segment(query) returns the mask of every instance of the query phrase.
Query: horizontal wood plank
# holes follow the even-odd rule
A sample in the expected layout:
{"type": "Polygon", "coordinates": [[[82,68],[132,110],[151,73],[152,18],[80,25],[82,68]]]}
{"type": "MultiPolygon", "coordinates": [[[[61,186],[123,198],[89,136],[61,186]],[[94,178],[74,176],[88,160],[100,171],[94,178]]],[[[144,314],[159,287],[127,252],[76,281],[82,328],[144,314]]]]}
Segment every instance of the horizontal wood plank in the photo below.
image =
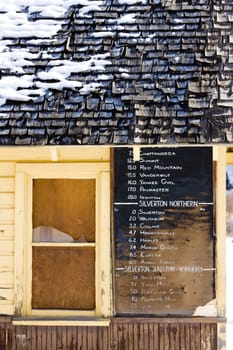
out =
{"type": "Polygon", "coordinates": [[[15,210],[10,208],[4,209],[0,208],[0,223],[2,223],[13,224],[15,219],[15,210]]]}
{"type": "Polygon", "coordinates": [[[13,300],[13,288],[6,287],[4,288],[0,286],[0,305],[5,304],[12,304],[13,300]]]}
{"type": "MultiPolygon", "coordinates": [[[[14,267],[14,258],[13,254],[5,255],[0,254],[0,271],[4,270],[7,271],[13,271],[14,267]]],[[[1,280],[0,282],[1,284],[1,280]]]]}
{"type": "MultiPolygon", "coordinates": [[[[12,240],[14,237],[14,225],[12,224],[6,224],[0,223],[0,241],[3,240],[12,240]]],[[[0,248],[0,252],[1,250],[1,246],[2,242],[1,241],[0,248]]]]}
{"type": "Polygon", "coordinates": [[[1,240],[0,243],[0,255],[13,255],[14,253],[14,241],[12,240],[1,240]]]}
{"type": "Polygon", "coordinates": [[[20,146],[14,147],[4,147],[4,149],[0,149],[0,160],[4,163],[16,161],[24,161],[39,162],[60,161],[99,161],[104,161],[109,160],[110,156],[110,148],[107,146],[99,146],[95,147],[85,146],[80,147],[74,146],[56,146],[30,147],[20,146]]]}
{"type": "Polygon", "coordinates": [[[14,193],[0,193],[0,208],[13,208],[15,204],[15,197],[14,193]]]}
{"type": "Polygon", "coordinates": [[[0,270],[0,275],[1,287],[11,285],[13,285],[14,281],[14,273],[13,271],[11,272],[9,271],[5,272],[1,272],[0,270]]]}
{"type": "Polygon", "coordinates": [[[15,172],[15,163],[13,162],[1,162],[0,160],[0,176],[14,176],[15,172]]]}
{"type": "Polygon", "coordinates": [[[11,177],[1,177],[0,180],[0,192],[5,192],[3,193],[10,192],[14,192],[15,188],[15,179],[11,177]]]}
{"type": "Polygon", "coordinates": [[[14,312],[14,308],[13,303],[9,304],[0,304],[0,310],[1,314],[8,315],[12,315],[14,312]]]}
{"type": "Polygon", "coordinates": [[[65,317],[62,319],[58,317],[56,318],[47,317],[43,318],[38,316],[39,317],[22,317],[14,318],[13,323],[15,325],[37,326],[64,326],[75,327],[79,326],[98,327],[109,326],[110,322],[110,319],[98,319],[94,317],[90,317],[88,320],[86,317],[81,318],[65,317]]]}

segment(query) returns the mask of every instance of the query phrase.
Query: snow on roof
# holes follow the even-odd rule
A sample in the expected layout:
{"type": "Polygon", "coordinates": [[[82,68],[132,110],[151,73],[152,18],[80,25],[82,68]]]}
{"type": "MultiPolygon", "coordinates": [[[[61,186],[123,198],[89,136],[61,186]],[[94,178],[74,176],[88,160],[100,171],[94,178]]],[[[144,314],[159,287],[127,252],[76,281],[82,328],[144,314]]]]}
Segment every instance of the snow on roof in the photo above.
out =
{"type": "MultiPolygon", "coordinates": [[[[44,51],[36,54],[29,52],[27,48],[14,48],[14,39],[28,38],[28,44],[35,45],[43,45],[44,41],[48,45],[54,41],[54,37],[58,35],[59,31],[64,23],[64,18],[70,7],[74,5],[80,5],[79,16],[81,17],[92,11],[100,11],[103,4],[103,0],[49,0],[10,0],[6,3],[0,4],[0,69],[9,70],[9,73],[16,74],[9,77],[3,77],[0,83],[0,105],[5,104],[6,100],[27,101],[33,100],[38,96],[44,95],[48,89],[81,88],[80,93],[84,92],[93,91],[93,87],[101,85],[89,83],[85,84],[78,81],[69,80],[70,75],[75,72],[94,71],[103,71],[106,65],[112,64],[106,58],[106,53],[101,59],[100,55],[96,55],[84,62],[72,62],[68,60],[63,60],[55,61],[53,57],[44,51]],[[27,75],[23,67],[34,66],[33,59],[39,59],[41,57],[49,59],[46,71],[27,75]],[[32,20],[33,14],[40,14],[39,18],[32,20]]],[[[136,21],[136,12],[123,15],[115,21],[118,28],[124,30],[124,24],[133,23],[136,21]]],[[[107,31],[95,32],[91,35],[96,38],[112,37],[116,34],[111,31],[107,31]]],[[[118,0],[119,5],[122,4],[134,5],[140,3],[145,3],[145,0],[118,0]]],[[[128,33],[127,37],[138,37],[139,33],[128,33]]]]}
{"type": "Polygon", "coordinates": [[[146,0],[118,0],[119,2],[119,4],[126,4],[130,5],[141,4],[145,4],[146,2],[146,0]]]}
{"type": "Polygon", "coordinates": [[[196,1],[148,0],[6,0],[2,0],[0,6],[0,144],[52,144],[135,143],[224,142],[233,140],[232,123],[233,95],[230,75],[232,71],[232,41],[233,5],[226,1],[221,8],[212,9],[209,0],[196,1]]]}
{"type": "Polygon", "coordinates": [[[67,59],[55,61],[53,57],[46,52],[33,53],[29,52],[27,48],[14,48],[14,41],[27,38],[35,38],[30,41],[31,44],[42,43],[45,39],[48,47],[54,41],[54,37],[58,35],[59,31],[64,23],[64,18],[69,9],[73,5],[80,5],[79,15],[82,16],[90,11],[98,11],[103,1],[81,0],[9,0],[0,4],[0,69],[8,70],[12,76],[3,77],[0,81],[0,105],[3,105],[7,99],[13,100],[24,101],[33,100],[36,96],[45,94],[48,88],[60,89],[61,90],[66,87],[73,88],[81,88],[88,89],[82,83],[69,80],[71,73],[89,70],[96,71],[103,71],[106,64],[111,63],[105,59],[106,55],[102,57],[97,55],[93,57],[85,62],[78,63],[72,62],[67,59]],[[24,68],[33,65],[33,59],[40,59],[40,55],[44,58],[48,58],[47,70],[29,75],[24,68]],[[39,14],[39,18],[32,20],[33,14],[39,14]]]}

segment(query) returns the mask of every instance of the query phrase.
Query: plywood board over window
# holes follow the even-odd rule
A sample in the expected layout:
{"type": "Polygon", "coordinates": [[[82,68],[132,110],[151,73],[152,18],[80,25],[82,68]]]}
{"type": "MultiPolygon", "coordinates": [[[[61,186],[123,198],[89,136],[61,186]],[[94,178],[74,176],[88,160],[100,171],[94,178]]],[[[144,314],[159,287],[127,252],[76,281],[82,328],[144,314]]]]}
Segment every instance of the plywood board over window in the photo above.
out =
{"type": "Polygon", "coordinates": [[[95,180],[91,179],[35,179],[33,182],[33,229],[39,228],[44,226],[48,226],[57,230],[61,231],[70,236],[71,240],[78,241],[95,242],[95,180]]]}
{"type": "Polygon", "coordinates": [[[32,270],[32,307],[38,309],[70,309],[93,310],[95,307],[95,249],[87,247],[74,248],[72,247],[51,247],[33,247],[32,270]]]}
{"type": "Polygon", "coordinates": [[[91,179],[33,179],[33,242],[40,242],[39,246],[33,243],[32,264],[32,308],[56,309],[72,309],[91,310],[95,309],[95,193],[95,180],[91,179]],[[68,247],[63,245],[65,242],[75,243],[68,247]],[[43,242],[49,242],[49,245],[43,246],[43,242]],[[86,247],[82,247],[82,243],[86,243],[86,247]],[[54,244],[59,243],[59,245],[54,246],[54,244]]]}
{"type": "Polygon", "coordinates": [[[109,316],[111,307],[110,300],[110,237],[109,222],[110,218],[109,209],[109,163],[94,163],[88,164],[78,163],[80,164],[17,165],[17,193],[16,224],[19,229],[17,237],[17,253],[23,252],[23,260],[16,268],[16,290],[20,291],[16,299],[20,315],[80,315],[109,316]],[[20,239],[20,234],[23,239],[23,244],[20,239]]]}

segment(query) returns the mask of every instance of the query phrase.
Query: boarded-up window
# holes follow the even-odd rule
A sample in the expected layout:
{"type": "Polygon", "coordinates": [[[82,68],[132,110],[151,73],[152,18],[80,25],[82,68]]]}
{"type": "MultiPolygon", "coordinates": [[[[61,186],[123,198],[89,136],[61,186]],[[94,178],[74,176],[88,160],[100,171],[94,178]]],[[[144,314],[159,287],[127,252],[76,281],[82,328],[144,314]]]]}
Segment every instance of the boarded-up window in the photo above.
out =
{"type": "Polygon", "coordinates": [[[91,310],[95,309],[95,233],[96,221],[95,214],[96,210],[95,205],[95,179],[34,179],[33,184],[33,240],[32,263],[32,308],[37,309],[68,309],[91,310]]]}

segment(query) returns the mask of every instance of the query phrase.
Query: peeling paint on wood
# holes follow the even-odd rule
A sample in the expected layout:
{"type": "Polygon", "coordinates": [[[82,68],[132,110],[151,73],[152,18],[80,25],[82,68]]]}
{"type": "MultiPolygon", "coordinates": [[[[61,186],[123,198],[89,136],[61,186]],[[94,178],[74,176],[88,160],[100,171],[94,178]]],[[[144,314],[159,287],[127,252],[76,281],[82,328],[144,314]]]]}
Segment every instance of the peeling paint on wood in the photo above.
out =
{"type": "Polygon", "coordinates": [[[217,317],[217,310],[216,299],[214,299],[205,305],[204,306],[200,306],[197,308],[196,309],[193,315],[194,316],[200,316],[213,317],[217,317]]]}
{"type": "Polygon", "coordinates": [[[59,349],[70,350],[75,350],[79,349],[86,350],[166,350],[225,350],[223,343],[221,347],[217,348],[217,330],[218,326],[224,333],[224,324],[218,324],[217,319],[208,319],[196,318],[196,320],[188,318],[157,319],[155,318],[113,318],[109,326],[96,327],[80,326],[31,326],[19,325],[13,326],[9,320],[0,319],[0,343],[3,349],[10,350],[26,349],[49,350],[59,349]]]}
{"type": "Polygon", "coordinates": [[[225,323],[223,324],[218,324],[217,331],[217,335],[218,337],[217,342],[218,346],[217,349],[220,350],[226,350],[226,325],[225,323]]]}

